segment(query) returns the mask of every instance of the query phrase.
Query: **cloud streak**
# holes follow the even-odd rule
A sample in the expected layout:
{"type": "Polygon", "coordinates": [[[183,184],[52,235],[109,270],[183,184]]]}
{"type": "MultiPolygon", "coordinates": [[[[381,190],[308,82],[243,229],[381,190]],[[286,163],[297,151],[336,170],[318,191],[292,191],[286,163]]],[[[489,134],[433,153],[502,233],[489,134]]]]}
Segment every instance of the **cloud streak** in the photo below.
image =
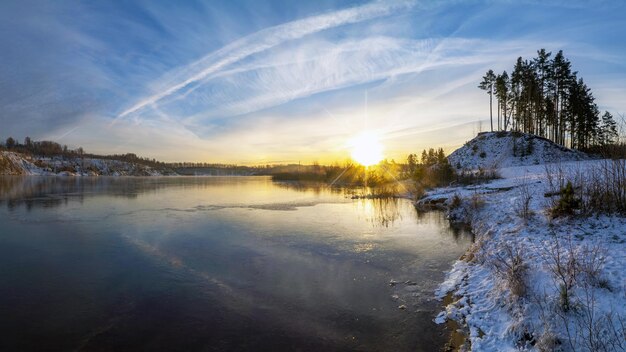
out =
{"type": "MultiPolygon", "coordinates": [[[[394,82],[390,78],[409,75],[413,81],[427,85],[432,84],[429,79],[418,75],[428,71],[449,67],[456,70],[470,66],[478,66],[497,61],[503,56],[512,57],[523,54],[531,45],[520,40],[503,45],[496,45],[492,41],[457,38],[433,39],[405,39],[389,37],[369,37],[361,39],[351,39],[335,42],[310,40],[300,45],[274,50],[263,57],[232,70],[220,72],[171,101],[162,101],[163,107],[169,110],[173,115],[182,116],[186,124],[200,124],[212,119],[247,114],[324,92],[357,86],[374,82],[384,82],[380,91],[393,89],[394,82]],[[177,99],[184,99],[184,104],[178,104],[177,99]]],[[[466,82],[475,78],[462,73],[466,82]]],[[[478,74],[471,69],[470,74],[478,74]]]]}
{"type": "Polygon", "coordinates": [[[179,91],[192,84],[202,80],[228,66],[250,56],[264,51],[286,42],[332,28],[364,21],[388,15],[400,9],[412,6],[415,2],[409,1],[386,3],[377,1],[369,4],[341,10],[325,14],[313,16],[264,29],[242,38],[206,56],[200,60],[180,70],[171,80],[170,84],[151,96],[143,99],[118,115],[118,119],[143,109],[148,105],[156,103],[162,99],[179,91]]]}

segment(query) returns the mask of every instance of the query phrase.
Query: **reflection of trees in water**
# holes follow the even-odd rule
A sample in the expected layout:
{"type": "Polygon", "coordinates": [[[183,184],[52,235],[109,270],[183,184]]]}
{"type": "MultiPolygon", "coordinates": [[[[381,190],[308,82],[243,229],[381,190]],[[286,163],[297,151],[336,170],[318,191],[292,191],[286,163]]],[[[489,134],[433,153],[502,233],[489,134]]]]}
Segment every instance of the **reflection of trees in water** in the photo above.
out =
{"type": "Polygon", "coordinates": [[[464,223],[452,222],[445,216],[445,212],[440,210],[434,210],[422,211],[416,209],[415,211],[417,222],[421,224],[436,223],[444,235],[452,235],[457,242],[461,240],[467,240],[474,241],[474,236],[469,225],[464,223]]]}
{"type": "Polygon", "coordinates": [[[390,196],[397,194],[397,186],[390,188],[355,187],[337,186],[332,187],[325,183],[307,182],[288,181],[284,182],[272,182],[275,186],[303,192],[312,192],[317,195],[324,193],[329,193],[341,195],[347,197],[352,197],[365,214],[366,220],[375,225],[386,227],[392,226],[397,221],[403,219],[403,215],[409,214],[414,215],[418,223],[436,223],[444,235],[452,235],[456,241],[465,240],[469,240],[473,241],[473,235],[468,225],[464,224],[450,222],[446,217],[443,211],[432,210],[424,212],[416,210],[414,206],[408,200],[390,196]]]}
{"type": "Polygon", "coordinates": [[[396,198],[399,193],[399,186],[396,184],[385,184],[372,187],[357,185],[351,185],[339,184],[331,185],[327,183],[308,181],[273,181],[273,185],[279,187],[302,192],[313,193],[317,195],[325,193],[358,199],[362,198],[367,199],[375,199],[396,198]]]}
{"type": "Polygon", "coordinates": [[[102,195],[132,199],[143,193],[154,192],[167,187],[190,187],[205,188],[209,185],[216,185],[214,181],[206,178],[183,178],[175,177],[167,178],[145,177],[87,177],[7,176],[0,178],[0,204],[6,203],[8,209],[12,210],[23,205],[29,211],[34,208],[49,208],[67,205],[70,200],[83,202],[85,197],[102,195]]]}
{"type": "MultiPolygon", "coordinates": [[[[129,199],[133,199],[145,193],[154,193],[167,188],[176,188],[186,190],[203,190],[231,185],[245,184],[256,188],[261,187],[271,188],[276,186],[269,177],[198,177],[190,176],[150,177],[109,177],[105,176],[93,177],[26,176],[0,176],[0,204],[6,203],[8,208],[12,209],[24,205],[28,210],[38,207],[56,207],[61,206],[72,200],[83,201],[85,197],[105,196],[110,197],[121,197],[129,199]]],[[[339,190],[332,190],[333,194],[339,190]]]]}
{"type": "Polygon", "coordinates": [[[29,176],[24,177],[14,176],[9,176],[5,177],[0,177],[0,204],[6,203],[7,209],[12,210],[24,205],[28,211],[34,208],[52,208],[67,204],[70,199],[77,200],[81,202],[84,200],[83,191],[85,185],[81,182],[72,178],[45,177],[29,176]]]}
{"type": "MultiPolygon", "coordinates": [[[[57,207],[63,205],[67,206],[68,202],[68,197],[59,198],[44,197],[40,198],[13,199],[6,200],[6,205],[9,210],[13,210],[23,205],[26,207],[27,211],[30,211],[34,208],[52,208],[57,207]]],[[[4,201],[0,200],[0,207],[4,201]]],[[[81,203],[82,201],[82,197],[80,197],[81,203]]]]}
{"type": "Polygon", "coordinates": [[[359,207],[363,210],[367,221],[371,222],[372,224],[387,227],[394,224],[395,221],[402,219],[402,200],[395,198],[377,198],[373,199],[356,199],[355,201],[359,207]]]}
{"type": "Polygon", "coordinates": [[[373,224],[388,227],[398,220],[402,220],[402,212],[401,205],[406,201],[393,197],[374,197],[378,193],[374,193],[380,189],[376,188],[357,186],[330,186],[326,183],[288,181],[284,182],[274,182],[273,184],[281,188],[285,188],[302,192],[311,192],[317,195],[327,193],[352,198],[357,205],[361,208],[365,215],[366,220],[373,224]]]}
{"type": "Polygon", "coordinates": [[[314,193],[312,194],[319,195],[325,193],[330,193],[330,194],[346,196],[352,194],[350,188],[339,186],[331,186],[327,183],[313,182],[291,181],[273,181],[273,185],[278,187],[301,192],[314,193]]]}

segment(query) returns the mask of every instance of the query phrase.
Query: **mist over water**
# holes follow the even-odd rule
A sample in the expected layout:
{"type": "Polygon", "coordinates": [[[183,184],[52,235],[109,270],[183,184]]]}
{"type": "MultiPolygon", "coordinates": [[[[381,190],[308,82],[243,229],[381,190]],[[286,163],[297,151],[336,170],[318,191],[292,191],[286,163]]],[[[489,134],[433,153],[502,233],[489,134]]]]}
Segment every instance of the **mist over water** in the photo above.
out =
{"type": "Polygon", "coordinates": [[[1,350],[185,350],[300,351],[355,350],[431,351],[446,342],[442,328],[431,322],[440,306],[432,293],[451,264],[472,243],[470,234],[450,226],[441,213],[418,214],[409,201],[401,199],[386,200],[350,199],[350,190],[275,183],[264,177],[65,178],[43,177],[0,177],[0,306],[1,350]]]}

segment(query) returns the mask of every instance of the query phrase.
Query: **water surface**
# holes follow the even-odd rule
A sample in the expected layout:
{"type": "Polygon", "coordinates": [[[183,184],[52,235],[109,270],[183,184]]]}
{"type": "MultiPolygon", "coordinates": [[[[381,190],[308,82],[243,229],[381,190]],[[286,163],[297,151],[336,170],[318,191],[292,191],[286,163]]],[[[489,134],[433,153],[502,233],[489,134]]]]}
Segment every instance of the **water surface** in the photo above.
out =
{"type": "Polygon", "coordinates": [[[461,255],[471,242],[470,234],[451,227],[439,212],[418,214],[408,200],[352,200],[348,190],[276,184],[264,177],[65,178],[59,177],[0,177],[0,350],[95,351],[261,351],[428,351],[437,350],[447,339],[440,327],[431,322],[439,307],[432,293],[453,261],[461,255]]]}

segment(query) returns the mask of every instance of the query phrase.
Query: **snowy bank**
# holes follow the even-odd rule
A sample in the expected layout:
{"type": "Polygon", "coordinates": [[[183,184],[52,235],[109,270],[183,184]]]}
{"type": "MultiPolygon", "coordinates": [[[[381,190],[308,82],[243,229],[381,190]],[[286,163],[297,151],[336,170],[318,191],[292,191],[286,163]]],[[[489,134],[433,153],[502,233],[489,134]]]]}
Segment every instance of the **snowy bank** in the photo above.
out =
{"type": "MultiPolygon", "coordinates": [[[[477,240],[464,256],[456,262],[437,292],[439,299],[450,294],[455,298],[436,319],[437,324],[452,319],[462,327],[468,337],[463,350],[482,351],[557,351],[621,351],[626,349],[626,218],[618,215],[602,215],[563,217],[553,217],[548,210],[559,200],[559,194],[554,192],[554,173],[557,169],[560,177],[572,180],[605,165],[603,160],[591,160],[576,152],[562,151],[561,159],[582,161],[554,162],[560,157],[549,143],[537,149],[538,143],[534,141],[536,149],[523,160],[510,154],[510,147],[494,150],[477,143],[479,149],[484,148],[489,155],[453,153],[452,160],[464,154],[463,166],[472,167],[494,163],[510,166],[498,169],[502,178],[480,185],[451,187],[432,190],[420,202],[434,202],[447,207],[451,219],[469,222],[477,240]]],[[[497,142],[493,136],[486,139],[493,143],[497,142]]],[[[474,148],[471,142],[463,151],[474,148]]]]}
{"type": "Polygon", "coordinates": [[[173,171],[165,172],[162,170],[157,170],[145,165],[116,160],[100,159],[95,158],[65,157],[60,156],[50,157],[33,156],[24,154],[6,151],[0,151],[0,175],[47,175],[70,176],[95,176],[99,175],[108,176],[159,176],[175,174],[173,171]]]}

